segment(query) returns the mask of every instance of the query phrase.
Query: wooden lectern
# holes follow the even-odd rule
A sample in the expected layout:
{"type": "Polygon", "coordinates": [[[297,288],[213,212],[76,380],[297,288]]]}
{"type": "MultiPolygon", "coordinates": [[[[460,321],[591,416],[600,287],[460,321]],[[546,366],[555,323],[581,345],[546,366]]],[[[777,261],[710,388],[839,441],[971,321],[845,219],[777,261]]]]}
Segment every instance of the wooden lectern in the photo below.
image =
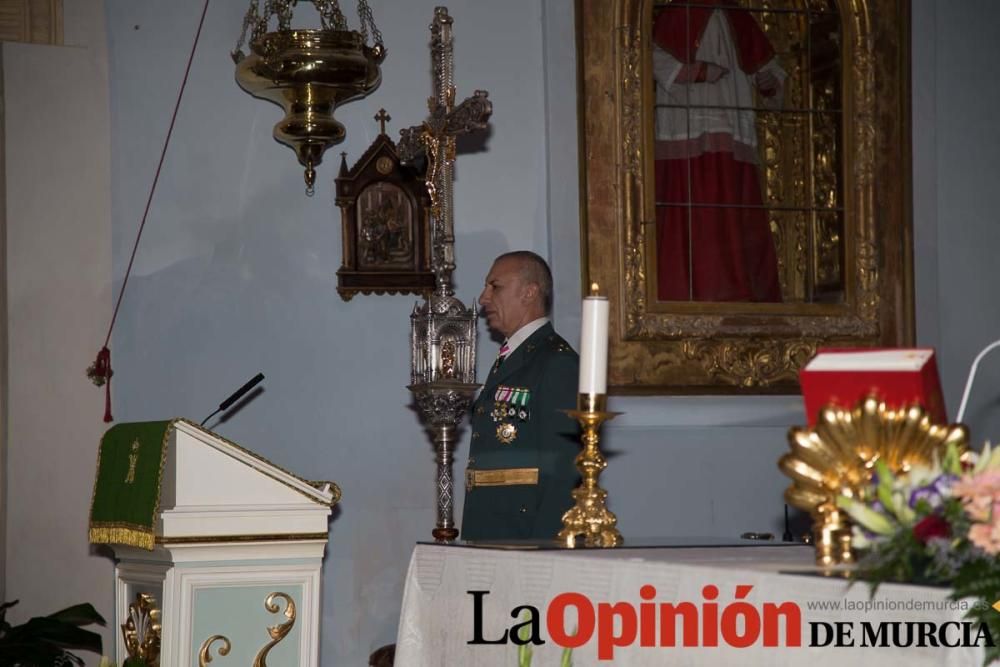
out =
{"type": "MultiPolygon", "coordinates": [[[[116,535],[114,522],[95,523],[92,508],[91,541],[109,543],[116,557],[115,629],[132,618],[134,626],[143,627],[146,622],[136,604],[138,594],[151,595],[160,611],[160,665],[201,665],[200,653],[216,658],[225,644],[231,647],[222,664],[249,667],[263,653],[271,664],[318,666],[321,584],[321,565],[327,540],[330,510],[340,499],[340,489],[334,484],[309,482],[184,419],[161,423],[162,441],[158,505],[153,513],[152,550],[126,544],[107,535],[116,535]],[[95,539],[102,529],[106,539],[95,539]]],[[[128,631],[118,634],[116,657],[119,665],[136,646],[126,647],[128,631]]],[[[100,487],[108,485],[104,462],[99,462],[98,482],[95,486],[95,509],[100,487]]],[[[102,457],[120,456],[102,443],[102,457]]],[[[134,461],[125,476],[136,477],[134,461]]],[[[130,447],[139,453],[138,438],[130,447]]]]}

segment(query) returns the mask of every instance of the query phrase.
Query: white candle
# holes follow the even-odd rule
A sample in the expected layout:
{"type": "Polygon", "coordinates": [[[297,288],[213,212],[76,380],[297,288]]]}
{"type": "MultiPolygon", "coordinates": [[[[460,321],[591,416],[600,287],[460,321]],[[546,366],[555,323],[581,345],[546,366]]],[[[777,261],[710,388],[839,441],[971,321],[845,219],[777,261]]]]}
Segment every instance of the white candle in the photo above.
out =
{"type": "Polygon", "coordinates": [[[597,287],[595,283],[592,287],[592,295],[583,299],[580,359],[580,368],[578,390],[580,394],[606,394],[609,306],[608,298],[596,295],[597,287]]]}

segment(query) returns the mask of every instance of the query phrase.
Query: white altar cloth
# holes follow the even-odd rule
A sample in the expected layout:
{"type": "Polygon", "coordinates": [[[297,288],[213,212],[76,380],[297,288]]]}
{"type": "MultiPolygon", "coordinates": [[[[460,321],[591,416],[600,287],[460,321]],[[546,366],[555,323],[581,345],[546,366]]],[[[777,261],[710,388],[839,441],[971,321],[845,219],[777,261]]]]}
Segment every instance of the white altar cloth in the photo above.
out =
{"type": "MultiPolygon", "coordinates": [[[[529,604],[539,609],[542,645],[533,647],[532,667],[559,667],[562,649],[552,641],[546,630],[546,609],[554,597],[565,592],[580,592],[595,603],[628,601],[637,611],[644,601],[639,592],[643,585],[655,586],[654,604],[690,601],[704,611],[704,585],[718,586],[718,618],[735,599],[737,585],[754,587],[744,599],[755,606],[793,601],[801,608],[801,647],[786,647],[784,629],[777,647],[764,647],[762,639],[744,649],[731,646],[720,637],[718,647],[683,647],[679,630],[675,647],[641,646],[638,638],[628,648],[615,647],[612,660],[598,660],[598,634],[573,652],[573,667],[608,665],[672,667],[738,665],[742,667],[794,665],[852,667],[897,665],[947,667],[978,667],[984,661],[981,647],[862,647],[862,621],[876,625],[881,621],[946,623],[961,621],[965,613],[944,589],[906,585],[884,585],[870,602],[868,584],[806,574],[815,567],[813,547],[788,545],[587,550],[521,550],[418,544],[413,552],[406,581],[397,640],[396,667],[518,667],[518,647],[511,643],[500,645],[469,645],[474,636],[474,597],[467,590],[490,591],[480,597],[482,638],[495,640],[523,617],[511,618],[513,608],[529,604]],[[851,622],[855,647],[810,646],[811,623],[851,622]],[[879,609],[858,609],[867,602],[879,609]]],[[[572,635],[577,619],[574,610],[566,614],[566,631],[572,635]]],[[[952,625],[947,641],[954,644],[962,632],[952,625]]]]}

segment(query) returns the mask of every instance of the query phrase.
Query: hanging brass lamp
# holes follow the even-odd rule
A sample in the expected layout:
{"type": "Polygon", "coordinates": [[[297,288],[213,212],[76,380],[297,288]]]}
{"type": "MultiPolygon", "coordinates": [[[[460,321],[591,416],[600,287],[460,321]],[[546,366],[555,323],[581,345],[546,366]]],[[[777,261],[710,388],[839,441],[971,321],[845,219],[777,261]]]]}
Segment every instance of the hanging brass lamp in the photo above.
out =
{"type": "Polygon", "coordinates": [[[371,93],[381,82],[380,65],[386,54],[381,34],[375,24],[367,0],[358,0],[358,11],[361,21],[360,31],[350,31],[337,0],[311,0],[321,16],[321,29],[291,29],[292,9],[299,0],[266,0],[262,14],[259,8],[260,0],[251,0],[238,43],[232,55],[236,65],[236,78],[240,86],[253,96],[272,101],[284,109],[286,116],[273,127],[274,138],[292,148],[305,169],[306,194],[313,194],[316,168],[327,148],[343,141],[347,129],[333,117],[337,106],[371,93]],[[272,16],[277,18],[277,31],[268,31],[272,16]],[[250,55],[241,50],[249,33],[250,55]]]}

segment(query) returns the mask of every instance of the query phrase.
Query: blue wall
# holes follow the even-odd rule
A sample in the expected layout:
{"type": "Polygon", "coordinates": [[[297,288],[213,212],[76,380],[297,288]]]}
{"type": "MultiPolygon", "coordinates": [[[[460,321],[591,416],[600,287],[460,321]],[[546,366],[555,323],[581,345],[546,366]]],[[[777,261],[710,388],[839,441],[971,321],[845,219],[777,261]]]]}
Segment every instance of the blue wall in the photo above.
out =
{"type": "MultiPolygon", "coordinates": [[[[989,0],[967,0],[951,3],[916,0],[913,9],[914,225],[916,256],[918,335],[925,344],[938,346],[941,357],[939,363],[951,417],[956,415],[969,366],[978,351],[1000,336],[1000,303],[993,283],[1000,240],[1000,221],[994,195],[1000,182],[1000,130],[995,111],[1000,103],[1000,60],[994,30],[1000,23],[1000,5],[989,0]]],[[[971,426],[975,442],[1000,438],[1000,350],[982,362],[963,421],[971,426]]]]}
{"type": "MultiPolygon", "coordinates": [[[[341,225],[332,187],[342,149],[353,163],[377,134],[376,111],[384,106],[392,117],[390,133],[423,120],[430,88],[429,25],[436,1],[371,2],[388,49],[381,87],[370,97],[343,107],[336,115],[348,128],[347,141],[329,152],[319,171],[316,196],[305,197],[301,170],[290,150],[271,139],[271,126],[282,117],[279,107],[248,96],[235,84],[229,51],[235,46],[246,2],[211,3],[183,102],[113,340],[116,419],[125,421],[184,416],[199,420],[259,369],[267,376],[264,392],[230,421],[207,425],[285,467],[309,478],[336,480],[344,498],[332,527],[325,570],[323,664],[364,664],[371,649],[394,640],[404,573],[413,542],[429,538],[434,522],[434,460],[431,446],[409,405],[409,316],[415,296],[357,297],[347,304],[336,294],[336,271],[341,263],[341,225]]],[[[486,88],[496,104],[488,150],[459,158],[456,183],[457,295],[468,303],[477,296],[492,256],[507,249],[528,248],[547,254],[545,152],[541,6],[532,0],[483,3],[469,0],[448,5],[455,20],[456,78],[461,96],[486,88]]],[[[114,265],[117,281],[123,276],[202,6],[199,0],[117,0],[107,2],[112,105],[114,265]]],[[[482,354],[490,359],[496,349],[485,339],[482,354]]],[[[302,24],[313,19],[304,6],[302,24]]]]}
{"type": "MultiPolygon", "coordinates": [[[[348,304],[337,297],[335,272],[341,261],[339,212],[334,208],[332,183],[342,150],[355,160],[378,132],[372,116],[382,106],[392,115],[391,134],[422,119],[430,86],[427,27],[436,1],[371,1],[389,52],[377,92],[337,111],[349,134],[319,169],[317,194],[307,199],[293,153],[269,137],[281,110],[238,89],[230,58],[245,7],[243,2],[212,3],[113,342],[116,417],[122,421],[184,416],[198,420],[259,369],[267,375],[264,392],[229,421],[209,426],[296,473],[339,483],[345,496],[331,527],[323,594],[323,664],[362,665],[371,649],[394,640],[403,579],[412,543],[427,538],[434,521],[433,449],[408,405],[408,317],[414,297],[357,297],[348,304]]],[[[579,243],[574,36],[571,0],[454,1],[448,4],[456,23],[456,77],[461,97],[480,87],[489,90],[496,109],[486,151],[460,156],[456,181],[457,291],[466,304],[476,297],[492,256],[512,248],[530,248],[550,257],[557,276],[556,324],[572,342],[578,337],[579,243]]],[[[919,343],[938,345],[949,406],[954,413],[967,366],[977,349],[1000,333],[1000,314],[986,282],[1000,241],[1000,228],[986,196],[999,180],[1000,131],[990,115],[1000,101],[997,51],[990,28],[1000,19],[998,4],[984,0],[959,3],[914,2],[914,140],[914,223],[919,343]]],[[[775,467],[789,425],[804,421],[797,397],[722,398],[678,397],[618,400],[613,407],[628,412],[608,427],[604,442],[615,455],[604,478],[626,536],[696,535],[734,536],[745,530],[781,530],[783,479],[775,467]]],[[[120,285],[202,4],[196,0],[108,0],[107,7],[111,78],[114,270],[120,285]]],[[[985,372],[968,418],[979,442],[998,430],[1000,414],[988,392],[1000,379],[1000,360],[985,372]]],[[[491,359],[495,348],[484,335],[479,358],[491,359]]]]}

